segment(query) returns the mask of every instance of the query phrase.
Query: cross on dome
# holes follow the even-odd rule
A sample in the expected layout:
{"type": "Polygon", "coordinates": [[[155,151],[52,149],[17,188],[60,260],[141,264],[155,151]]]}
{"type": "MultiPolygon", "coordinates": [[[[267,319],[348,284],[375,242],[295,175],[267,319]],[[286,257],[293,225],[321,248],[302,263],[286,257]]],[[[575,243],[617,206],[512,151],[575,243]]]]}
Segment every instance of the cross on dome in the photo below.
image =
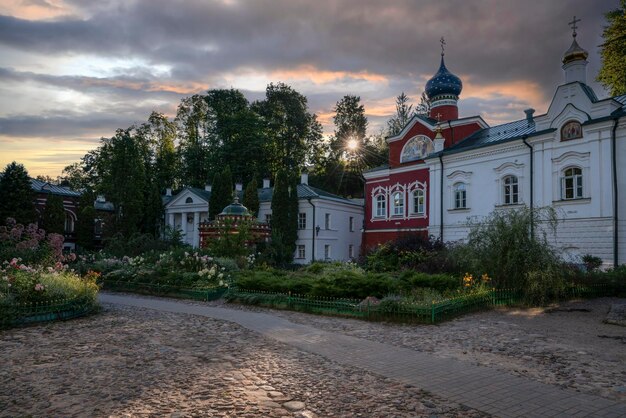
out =
{"type": "Polygon", "coordinates": [[[441,47],[441,55],[444,56],[444,51],[446,43],[444,37],[441,37],[440,41],[441,47]]]}
{"type": "Polygon", "coordinates": [[[568,24],[571,28],[573,32],[572,34],[573,38],[576,38],[577,34],[576,30],[578,27],[576,24],[576,23],[581,21],[581,19],[576,19],[576,16],[574,15],[573,19],[570,23],[569,21],[568,24]]]}

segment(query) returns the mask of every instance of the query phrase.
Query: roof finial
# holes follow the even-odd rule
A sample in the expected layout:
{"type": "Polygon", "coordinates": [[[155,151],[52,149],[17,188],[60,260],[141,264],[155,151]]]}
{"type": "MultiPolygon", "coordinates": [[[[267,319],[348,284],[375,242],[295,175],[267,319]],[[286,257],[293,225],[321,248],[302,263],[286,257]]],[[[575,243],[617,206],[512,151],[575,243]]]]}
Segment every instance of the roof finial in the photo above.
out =
{"type": "Polygon", "coordinates": [[[440,41],[441,47],[441,55],[443,58],[444,54],[444,51],[446,43],[444,37],[441,37],[440,41]]]}
{"type": "Polygon", "coordinates": [[[581,21],[581,19],[576,19],[576,16],[574,16],[572,21],[570,22],[568,22],[568,24],[571,28],[573,32],[572,34],[573,38],[576,38],[577,34],[576,30],[578,27],[576,24],[576,23],[581,21]]]}

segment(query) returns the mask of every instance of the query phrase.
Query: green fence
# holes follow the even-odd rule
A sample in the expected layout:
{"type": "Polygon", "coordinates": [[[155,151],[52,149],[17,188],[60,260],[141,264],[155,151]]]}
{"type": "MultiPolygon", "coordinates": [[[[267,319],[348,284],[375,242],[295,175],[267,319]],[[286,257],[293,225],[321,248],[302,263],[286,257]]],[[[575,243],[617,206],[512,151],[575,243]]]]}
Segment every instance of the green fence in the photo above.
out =
{"type": "Polygon", "coordinates": [[[42,322],[57,320],[65,320],[86,315],[94,311],[97,306],[94,301],[83,298],[77,298],[73,299],[54,300],[32,303],[22,303],[0,306],[0,328],[8,328],[42,322]]]}
{"type": "Polygon", "coordinates": [[[224,287],[214,288],[205,288],[197,289],[185,288],[178,286],[160,284],[105,280],[100,283],[101,289],[105,290],[137,293],[162,296],[207,301],[215,300],[221,298],[228,289],[224,287]]]}
{"type": "MultiPolygon", "coordinates": [[[[523,292],[515,289],[495,289],[462,295],[429,304],[418,304],[392,301],[391,303],[372,303],[367,300],[342,299],[317,297],[287,293],[276,293],[232,288],[228,294],[228,299],[242,303],[267,306],[282,309],[296,310],[308,312],[354,317],[372,320],[378,320],[429,323],[433,324],[472,312],[490,309],[496,306],[508,306],[523,303],[523,292]]],[[[609,284],[585,285],[570,286],[565,295],[565,299],[588,297],[611,296],[623,293],[625,288],[609,284]]]]}

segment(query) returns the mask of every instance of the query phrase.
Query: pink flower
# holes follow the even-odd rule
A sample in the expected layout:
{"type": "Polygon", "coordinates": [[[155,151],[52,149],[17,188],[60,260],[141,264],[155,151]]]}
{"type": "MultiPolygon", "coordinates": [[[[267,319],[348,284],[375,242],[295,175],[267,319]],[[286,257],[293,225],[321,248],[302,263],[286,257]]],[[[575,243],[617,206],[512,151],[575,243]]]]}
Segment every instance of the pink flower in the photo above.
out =
{"type": "Polygon", "coordinates": [[[38,282],[35,286],[35,291],[43,291],[45,289],[44,285],[43,285],[39,283],[38,282]]]}

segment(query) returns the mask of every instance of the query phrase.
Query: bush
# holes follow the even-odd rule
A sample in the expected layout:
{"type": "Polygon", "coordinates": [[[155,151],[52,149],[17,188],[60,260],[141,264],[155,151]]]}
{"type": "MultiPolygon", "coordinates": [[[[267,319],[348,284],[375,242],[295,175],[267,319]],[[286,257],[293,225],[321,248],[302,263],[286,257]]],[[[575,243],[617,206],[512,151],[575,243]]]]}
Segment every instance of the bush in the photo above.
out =
{"type": "Polygon", "coordinates": [[[418,288],[430,288],[442,292],[454,290],[458,289],[461,285],[460,280],[457,276],[446,274],[428,274],[406,270],[399,275],[399,284],[401,289],[406,292],[410,292],[411,289],[418,288]]]}
{"type": "Polygon", "coordinates": [[[387,272],[408,269],[428,273],[455,272],[455,265],[448,255],[448,248],[440,241],[431,236],[427,237],[422,234],[415,233],[404,235],[393,241],[380,245],[374,249],[365,257],[367,270],[377,272],[387,272]]]}

